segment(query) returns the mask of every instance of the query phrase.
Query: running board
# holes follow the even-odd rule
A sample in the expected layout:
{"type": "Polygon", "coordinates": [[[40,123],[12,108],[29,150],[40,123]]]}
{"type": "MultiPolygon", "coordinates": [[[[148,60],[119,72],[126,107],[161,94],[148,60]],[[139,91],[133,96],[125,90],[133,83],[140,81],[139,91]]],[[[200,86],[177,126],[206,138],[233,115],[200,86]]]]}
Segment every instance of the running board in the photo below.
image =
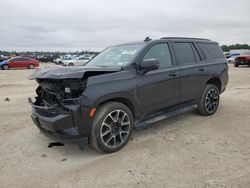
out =
{"type": "Polygon", "coordinates": [[[136,122],[135,123],[135,128],[141,129],[139,128],[145,128],[151,124],[152,124],[165,119],[168,118],[181,114],[182,114],[195,109],[197,108],[197,104],[192,104],[194,105],[189,105],[184,107],[182,106],[178,108],[170,109],[165,111],[159,112],[153,115],[151,115],[147,118],[143,120],[136,122]]]}

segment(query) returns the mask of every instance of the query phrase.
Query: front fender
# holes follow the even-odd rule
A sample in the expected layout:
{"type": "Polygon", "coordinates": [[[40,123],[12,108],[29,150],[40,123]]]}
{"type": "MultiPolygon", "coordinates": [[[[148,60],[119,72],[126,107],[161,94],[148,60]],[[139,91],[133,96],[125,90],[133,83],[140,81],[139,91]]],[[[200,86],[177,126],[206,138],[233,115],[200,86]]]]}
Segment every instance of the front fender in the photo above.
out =
{"type": "Polygon", "coordinates": [[[134,103],[134,92],[135,80],[134,82],[135,75],[128,70],[123,71],[105,74],[100,75],[91,77],[88,78],[86,90],[83,92],[83,96],[82,105],[90,107],[95,107],[106,101],[113,100],[111,99],[123,98],[129,100],[133,105],[134,103]]]}

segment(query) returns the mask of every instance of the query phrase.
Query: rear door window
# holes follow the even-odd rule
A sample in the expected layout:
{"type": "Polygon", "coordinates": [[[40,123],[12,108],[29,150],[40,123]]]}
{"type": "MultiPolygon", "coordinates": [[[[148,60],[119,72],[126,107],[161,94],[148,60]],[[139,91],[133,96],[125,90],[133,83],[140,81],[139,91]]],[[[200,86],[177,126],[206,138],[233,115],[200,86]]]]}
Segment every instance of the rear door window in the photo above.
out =
{"type": "MultiPolygon", "coordinates": [[[[195,63],[196,60],[193,48],[194,48],[192,43],[186,42],[177,42],[179,43],[174,43],[174,46],[176,58],[178,64],[183,65],[187,64],[191,64],[195,63]]],[[[198,53],[197,55],[199,56],[198,53]]]]}
{"type": "Polygon", "coordinates": [[[177,42],[179,43],[174,43],[175,54],[176,56],[177,63],[181,65],[186,64],[190,64],[195,63],[196,60],[195,57],[194,53],[192,48],[193,48],[191,43],[185,42],[177,42]]]}
{"type": "Polygon", "coordinates": [[[171,54],[170,53],[169,47],[167,43],[159,43],[161,44],[157,44],[151,47],[144,57],[143,60],[148,59],[158,59],[160,63],[160,68],[163,68],[172,66],[171,54]]]}

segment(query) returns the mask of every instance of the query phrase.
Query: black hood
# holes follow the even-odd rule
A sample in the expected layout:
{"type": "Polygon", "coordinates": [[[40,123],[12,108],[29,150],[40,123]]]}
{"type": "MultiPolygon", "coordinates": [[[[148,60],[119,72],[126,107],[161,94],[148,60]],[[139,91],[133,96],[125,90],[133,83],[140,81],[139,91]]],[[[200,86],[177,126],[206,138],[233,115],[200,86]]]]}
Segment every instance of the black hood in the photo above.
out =
{"type": "Polygon", "coordinates": [[[73,67],[49,68],[45,68],[39,69],[37,70],[28,77],[30,80],[39,79],[66,79],[83,78],[85,73],[90,72],[96,72],[97,74],[103,72],[107,72],[107,73],[120,71],[122,69],[119,67],[109,68],[103,67],[91,67],[86,66],[82,67],[73,67]]]}

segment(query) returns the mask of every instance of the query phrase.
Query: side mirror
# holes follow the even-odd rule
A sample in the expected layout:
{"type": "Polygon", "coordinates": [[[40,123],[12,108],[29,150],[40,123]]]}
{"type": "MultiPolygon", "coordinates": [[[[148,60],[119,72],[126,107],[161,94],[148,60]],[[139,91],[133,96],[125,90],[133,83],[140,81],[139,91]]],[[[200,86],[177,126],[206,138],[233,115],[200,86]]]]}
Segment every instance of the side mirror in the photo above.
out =
{"type": "Polygon", "coordinates": [[[160,64],[159,60],[157,59],[153,59],[154,58],[150,59],[146,59],[139,63],[140,69],[142,71],[139,71],[143,74],[147,73],[149,71],[153,70],[157,70],[159,68],[160,64]]]}

